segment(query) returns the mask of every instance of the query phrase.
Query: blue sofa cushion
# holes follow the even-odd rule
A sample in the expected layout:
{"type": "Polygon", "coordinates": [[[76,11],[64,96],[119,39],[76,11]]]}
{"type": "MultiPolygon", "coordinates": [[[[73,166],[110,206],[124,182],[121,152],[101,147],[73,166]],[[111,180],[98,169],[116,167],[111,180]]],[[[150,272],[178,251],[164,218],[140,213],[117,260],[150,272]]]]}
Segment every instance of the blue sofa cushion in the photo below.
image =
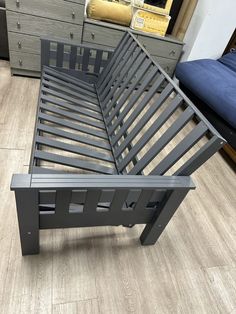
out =
{"type": "Polygon", "coordinates": [[[192,92],[203,101],[233,127],[236,128],[236,73],[218,61],[208,59],[199,60],[179,63],[176,69],[176,77],[192,92]]]}
{"type": "Polygon", "coordinates": [[[235,72],[236,72],[236,51],[235,51],[228,53],[219,59],[217,60],[220,62],[235,72]]]}

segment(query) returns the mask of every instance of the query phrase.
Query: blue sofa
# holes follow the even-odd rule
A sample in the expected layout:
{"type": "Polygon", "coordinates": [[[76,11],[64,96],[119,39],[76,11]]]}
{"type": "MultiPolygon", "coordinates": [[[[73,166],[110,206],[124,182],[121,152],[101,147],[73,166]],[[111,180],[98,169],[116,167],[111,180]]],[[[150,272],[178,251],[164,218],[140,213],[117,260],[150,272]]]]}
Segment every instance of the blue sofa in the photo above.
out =
{"type": "Polygon", "coordinates": [[[236,150],[236,50],[225,55],[218,60],[206,59],[199,60],[180,63],[177,66],[175,75],[180,82],[181,88],[185,91],[190,98],[234,149],[236,150]]]}

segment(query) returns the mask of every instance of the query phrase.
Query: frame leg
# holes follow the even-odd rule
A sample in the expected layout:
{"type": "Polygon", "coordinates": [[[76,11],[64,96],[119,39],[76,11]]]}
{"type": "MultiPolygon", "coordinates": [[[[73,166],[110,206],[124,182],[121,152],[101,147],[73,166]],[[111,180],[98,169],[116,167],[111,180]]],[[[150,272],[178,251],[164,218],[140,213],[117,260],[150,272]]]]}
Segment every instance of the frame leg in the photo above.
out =
{"type": "Polygon", "coordinates": [[[144,245],[151,245],[155,244],[158,239],[168,223],[183,200],[187,194],[189,190],[189,189],[178,189],[168,193],[163,202],[162,208],[158,216],[154,218],[152,222],[147,224],[142,233],[140,237],[141,244],[144,245]]]}
{"type": "Polygon", "coordinates": [[[20,189],[15,191],[16,202],[18,221],[20,237],[22,253],[22,255],[30,255],[39,253],[39,228],[38,195],[38,191],[31,189],[20,189]]]}

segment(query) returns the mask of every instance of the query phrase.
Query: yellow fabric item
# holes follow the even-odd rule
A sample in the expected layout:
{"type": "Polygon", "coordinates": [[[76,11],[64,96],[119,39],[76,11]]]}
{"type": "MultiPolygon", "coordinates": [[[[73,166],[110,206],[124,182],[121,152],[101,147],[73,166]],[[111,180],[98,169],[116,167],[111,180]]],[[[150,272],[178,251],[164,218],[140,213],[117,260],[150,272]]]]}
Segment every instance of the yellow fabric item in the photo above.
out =
{"type": "Polygon", "coordinates": [[[101,0],[90,0],[87,7],[87,13],[88,17],[93,19],[110,22],[118,24],[123,25],[129,26],[132,18],[132,12],[131,5],[125,5],[120,3],[101,0]]]}
{"type": "Polygon", "coordinates": [[[136,30],[140,30],[146,32],[153,33],[158,35],[165,36],[169,24],[170,18],[169,16],[168,16],[152,13],[148,11],[142,10],[136,10],[136,12],[134,12],[133,17],[131,24],[131,28],[135,29],[136,30]]]}

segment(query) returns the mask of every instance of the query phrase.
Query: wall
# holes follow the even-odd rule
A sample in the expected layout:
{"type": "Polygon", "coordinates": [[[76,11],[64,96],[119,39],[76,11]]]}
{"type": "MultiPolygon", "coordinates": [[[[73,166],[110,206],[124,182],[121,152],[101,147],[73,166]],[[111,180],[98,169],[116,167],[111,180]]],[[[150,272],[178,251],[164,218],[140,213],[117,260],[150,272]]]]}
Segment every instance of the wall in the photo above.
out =
{"type": "Polygon", "coordinates": [[[184,39],[185,44],[184,51],[181,61],[192,60],[206,58],[211,58],[215,59],[221,56],[236,26],[236,0],[199,0],[193,16],[184,39]]]}

